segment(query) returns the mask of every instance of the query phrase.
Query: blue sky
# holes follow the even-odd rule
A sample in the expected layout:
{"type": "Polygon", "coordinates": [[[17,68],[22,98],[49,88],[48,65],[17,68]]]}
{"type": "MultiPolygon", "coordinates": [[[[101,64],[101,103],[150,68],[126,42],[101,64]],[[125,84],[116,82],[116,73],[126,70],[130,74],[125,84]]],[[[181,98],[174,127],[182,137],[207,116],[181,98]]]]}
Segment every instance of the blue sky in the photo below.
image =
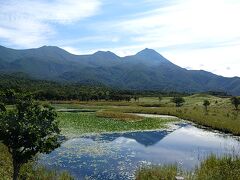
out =
{"type": "Polygon", "coordinates": [[[240,13],[240,0],[123,0],[119,1],[109,0],[32,0],[0,0],[0,44],[8,47],[20,49],[39,47],[45,45],[55,45],[65,49],[70,52],[76,54],[85,54],[92,53],[99,50],[109,50],[121,56],[134,54],[145,48],[151,48],[156,50],[174,63],[182,67],[189,69],[203,69],[217,74],[231,77],[234,76],[240,76],[240,25],[239,21],[240,13]]]}

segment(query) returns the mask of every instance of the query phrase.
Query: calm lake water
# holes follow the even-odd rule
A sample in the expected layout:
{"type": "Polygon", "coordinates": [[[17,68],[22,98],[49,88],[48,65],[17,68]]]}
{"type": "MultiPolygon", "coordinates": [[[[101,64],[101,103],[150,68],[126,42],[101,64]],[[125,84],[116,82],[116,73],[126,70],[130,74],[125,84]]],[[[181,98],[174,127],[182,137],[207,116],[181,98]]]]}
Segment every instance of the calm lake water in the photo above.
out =
{"type": "Polygon", "coordinates": [[[115,133],[81,137],[68,140],[62,144],[62,146],[51,153],[47,155],[42,155],[39,162],[49,168],[68,171],[77,179],[82,179],[86,178],[93,179],[133,179],[135,172],[140,166],[154,164],[158,164],[177,163],[178,166],[188,170],[193,168],[208,155],[213,153],[220,156],[226,154],[239,154],[240,146],[240,142],[239,138],[210,131],[198,128],[188,123],[178,123],[175,127],[170,130],[165,130],[141,132],[115,133]]]}

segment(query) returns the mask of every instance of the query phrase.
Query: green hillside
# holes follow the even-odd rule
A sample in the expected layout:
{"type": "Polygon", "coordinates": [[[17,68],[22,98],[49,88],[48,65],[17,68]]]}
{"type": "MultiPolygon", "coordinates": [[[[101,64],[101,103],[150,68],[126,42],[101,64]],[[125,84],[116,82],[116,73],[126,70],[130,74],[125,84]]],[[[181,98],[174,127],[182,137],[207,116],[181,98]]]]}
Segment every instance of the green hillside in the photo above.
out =
{"type": "Polygon", "coordinates": [[[31,77],[43,80],[49,80],[85,84],[103,84],[115,88],[134,90],[146,90],[169,91],[187,92],[220,91],[235,95],[240,95],[240,78],[236,77],[232,78],[227,78],[204,71],[199,71],[187,70],[172,63],[157,52],[151,49],[145,49],[135,55],[123,57],[120,57],[111,52],[99,51],[90,55],[73,55],[64,50],[57,47],[49,46],[44,46],[40,48],[24,50],[17,50],[6,48],[0,45],[0,72],[9,74],[19,72],[26,73],[31,77]]]}

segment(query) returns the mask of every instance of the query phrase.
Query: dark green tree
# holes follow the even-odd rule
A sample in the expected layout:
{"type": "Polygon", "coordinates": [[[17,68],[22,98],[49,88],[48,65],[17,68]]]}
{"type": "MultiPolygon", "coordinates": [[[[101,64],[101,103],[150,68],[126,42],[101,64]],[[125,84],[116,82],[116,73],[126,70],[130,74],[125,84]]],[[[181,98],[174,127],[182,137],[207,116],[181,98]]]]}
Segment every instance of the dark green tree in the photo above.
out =
{"type": "Polygon", "coordinates": [[[171,101],[176,104],[176,107],[181,107],[185,101],[184,98],[180,97],[173,97],[171,101]]]}
{"type": "Polygon", "coordinates": [[[132,97],[134,98],[135,102],[138,101],[139,103],[139,97],[137,96],[132,97]]]}
{"type": "Polygon", "coordinates": [[[163,100],[162,96],[160,96],[158,97],[159,103],[162,101],[162,98],[163,100]]]}
{"type": "Polygon", "coordinates": [[[4,103],[10,104],[14,104],[16,100],[15,98],[16,98],[15,94],[16,94],[14,90],[12,89],[8,89],[6,90],[5,91],[5,96],[4,94],[5,98],[4,101],[6,102],[4,103]]]}
{"type": "Polygon", "coordinates": [[[6,145],[12,157],[13,169],[13,180],[18,179],[18,176],[21,166],[26,163],[30,160],[38,153],[50,153],[54,149],[60,146],[59,137],[60,131],[58,127],[58,122],[54,119],[56,119],[56,113],[53,108],[48,105],[41,105],[33,101],[30,97],[20,99],[16,104],[16,110],[4,110],[0,114],[0,141],[5,145],[6,145]]]}
{"type": "Polygon", "coordinates": [[[208,111],[208,107],[210,104],[209,100],[204,100],[203,105],[205,107],[206,113],[208,111]]]}
{"type": "Polygon", "coordinates": [[[240,106],[240,98],[236,97],[232,97],[231,100],[231,102],[234,106],[237,111],[238,109],[239,104],[240,106]]]}
{"type": "Polygon", "coordinates": [[[4,104],[0,103],[0,113],[3,112],[7,111],[6,110],[6,106],[5,108],[4,104]]]}

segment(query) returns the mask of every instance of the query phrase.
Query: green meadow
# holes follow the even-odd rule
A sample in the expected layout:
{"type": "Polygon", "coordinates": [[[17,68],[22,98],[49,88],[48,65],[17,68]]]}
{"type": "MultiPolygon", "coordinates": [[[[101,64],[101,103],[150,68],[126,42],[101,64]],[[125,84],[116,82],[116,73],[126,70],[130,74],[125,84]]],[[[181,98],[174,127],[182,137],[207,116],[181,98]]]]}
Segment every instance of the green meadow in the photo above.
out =
{"type": "Polygon", "coordinates": [[[84,133],[92,133],[135,130],[157,129],[162,127],[164,120],[136,117],[133,113],[168,115],[175,116],[181,119],[187,120],[196,123],[196,124],[226,133],[230,133],[236,135],[240,135],[240,115],[239,111],[235,110],[233,105],[231,103],[230,98],[222,98],[209,95],[196,94],[191,96],[184,97],[185,101],[182,107],[175,107],[175,104],[171,102],[171,97],[163,97],[161,101],[159,101],[158,97],[144,97],[139,99],[139,101],[123,102],[102,101],[100,102],[91,101],[87,102],[58,102],[60,103],[54,102],[53,106],[58,110],[65,109],[73,109],[95,111],[91,113],[61,112],[58,113],[61,126],[64,132],[68,131],[84,133]],[[203,100],[208,100],[210,103],[207,112],[203,105],[203,100]],[[71,130],[65,130],[67,129],[73,129],[71,130]]]}

